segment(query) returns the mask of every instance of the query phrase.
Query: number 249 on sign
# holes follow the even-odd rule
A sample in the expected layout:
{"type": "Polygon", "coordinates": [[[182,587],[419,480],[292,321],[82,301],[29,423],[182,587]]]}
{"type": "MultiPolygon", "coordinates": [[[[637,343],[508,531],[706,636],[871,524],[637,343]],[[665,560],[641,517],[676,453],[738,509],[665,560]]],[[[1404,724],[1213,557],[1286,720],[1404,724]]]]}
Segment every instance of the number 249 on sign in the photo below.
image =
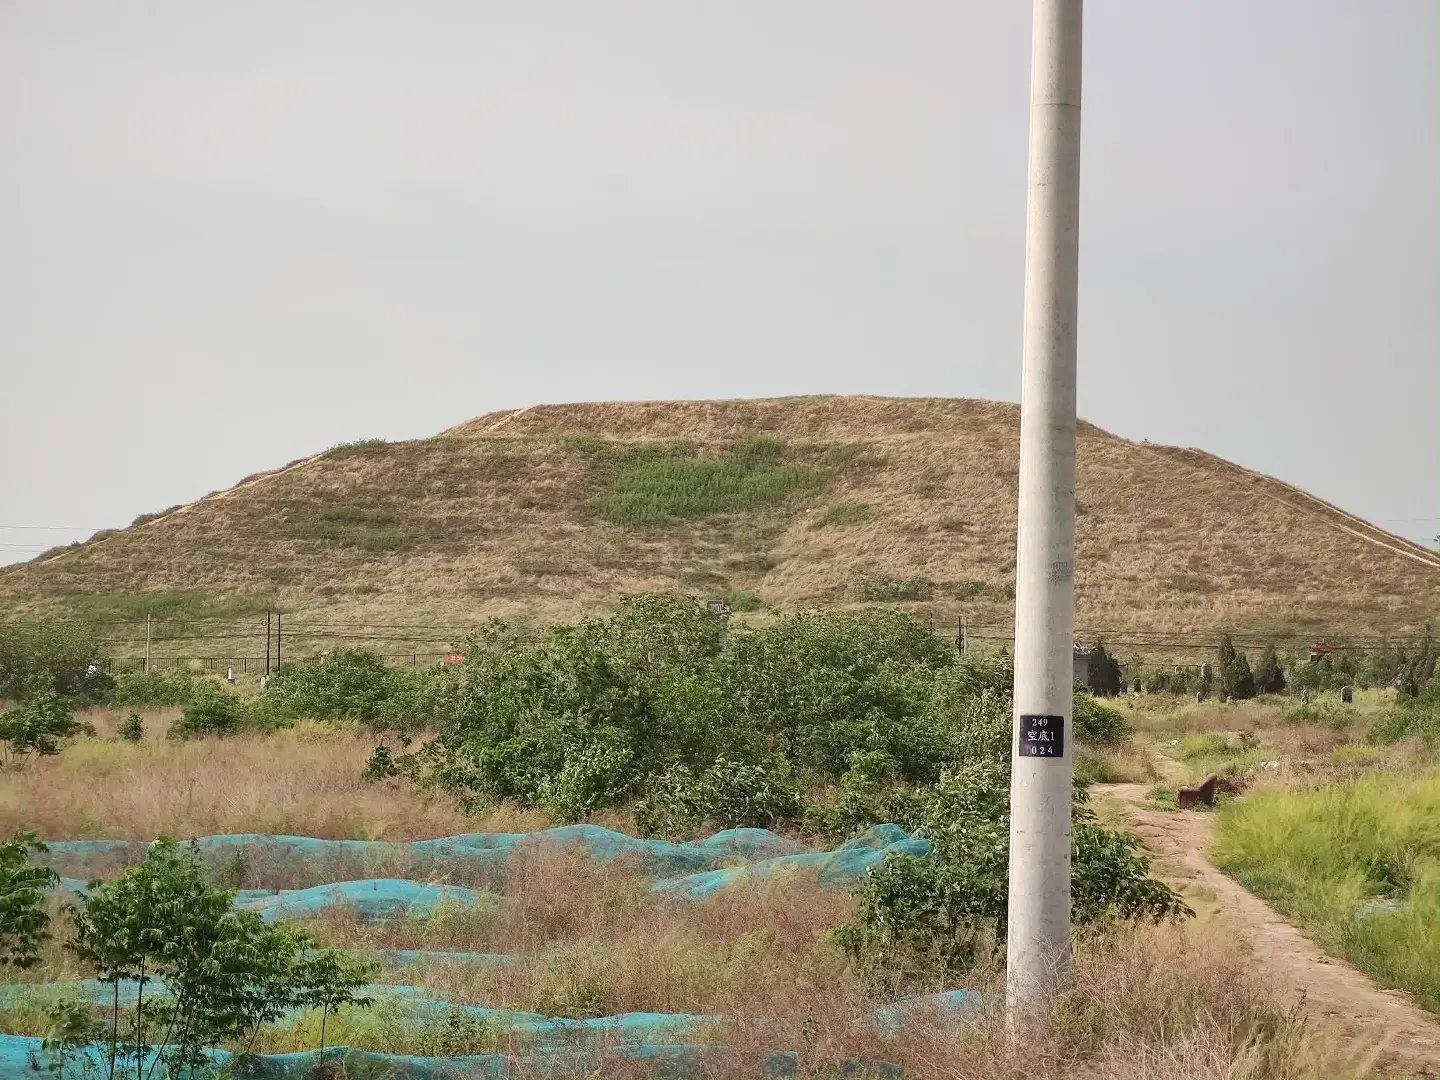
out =
{"type": "Polygon", "coordinates": [[[1064,753],[1064,716],[1040,714],[1022,714],[1021,719],[1018,747],[1018,755],[1024,757],[1062,757],[1064,753]]]}

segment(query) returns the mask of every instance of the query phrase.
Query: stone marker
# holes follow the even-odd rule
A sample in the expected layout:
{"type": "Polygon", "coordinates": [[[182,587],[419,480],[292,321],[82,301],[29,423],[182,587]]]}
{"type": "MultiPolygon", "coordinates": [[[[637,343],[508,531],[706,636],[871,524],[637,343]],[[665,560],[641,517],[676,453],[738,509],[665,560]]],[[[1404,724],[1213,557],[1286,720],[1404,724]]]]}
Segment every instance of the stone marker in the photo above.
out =
{"type": "Polygon", "coordinates": [[[1346,685],[1341,687],[1341,697],[1342,703],[1349,704],[1353,703],[1353,686],[1346,685]]]}
{"type": "Polygon", "coordinates": [[[1184,810],[1190,809],[1199,804],[1210,806],[1215,804],[1216,789],[1219,781],[1218,775],[1210,774],[1196,787],[1180,787],[1177,792],[1179,809],[1184,810]]]}

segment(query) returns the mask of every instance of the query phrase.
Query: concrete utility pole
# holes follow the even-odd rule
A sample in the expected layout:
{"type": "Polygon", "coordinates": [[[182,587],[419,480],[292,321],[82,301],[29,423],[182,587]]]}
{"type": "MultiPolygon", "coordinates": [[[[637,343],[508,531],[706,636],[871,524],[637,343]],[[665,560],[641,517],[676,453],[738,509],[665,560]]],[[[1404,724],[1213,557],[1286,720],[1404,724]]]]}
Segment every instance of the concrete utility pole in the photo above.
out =
{"type": "Polygon", "coordinates": [[[1044,1017],[1054,985],[1069,965],[1072,758],[1069,732],[1072,709],[1076,415],[1076,352],[1082,28],[1082,0],[1034,0],[1016,587],[1015,692],[1015,757],[1012,776],[1007,959],[1007,1011],[1011,1035],[1022,1038],[1031,1023],[1044,1017]]]}
{"type": "Polygon", "coordinates": [[[147,676],[150,672],[151,656],[151,636],[152,616],[147,613],[146,618],[146,629],[145,660],[144,671],[147,676]]]}

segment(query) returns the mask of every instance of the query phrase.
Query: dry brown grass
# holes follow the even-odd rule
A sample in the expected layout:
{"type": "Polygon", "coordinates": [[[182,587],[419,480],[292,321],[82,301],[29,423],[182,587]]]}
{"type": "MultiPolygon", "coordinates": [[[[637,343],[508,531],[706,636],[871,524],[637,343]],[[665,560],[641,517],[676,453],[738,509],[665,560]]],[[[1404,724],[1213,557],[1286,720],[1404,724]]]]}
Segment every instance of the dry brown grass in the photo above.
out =
{"type": "MultiPolygon", "coordinates": [[[[857,572],[928,578],[937,585],[933,602],[913,605],[947,625],[963,607],[977,635],[985,625],[1008,626],[1012,607],[1004,588],[1013,577],[1018,411],[1013,405],[965,400],[821,397],[762,401],[605,404],[542,407],[480,418],[433,439],[391,445],[375,455],[321,456],[53,559],[0,572],[0,599],[18,610],[64,610],[67,596],[200,588],[217,597],[277,593],[298,635],[308,621],[469,623],[492,614],[549,622],[610,605],[625,593],[677,587],[710,591],[724,584],[753,591],[780,607],[848,602],[857,572]],[[831,487],[810,500],[748,516],[624,530],[596,519],[592,508],[601,482],[571,435],[625,441],[680,438],[711,454],[751,431],[769,433],[796,447],[855,445],[875,464],[843,470],[831,487]],[[405,544],[399,551],[367,551],[294,536],[322,515],[356,507],[393,521],[405,544]],[[838,501],[873,506],[875,519],[841,529],[810,529],[807,512],[838,501]]],[[[1079,440],[1078,624],[1113,628],[1406,634],[1417,630],[1440,600],[1440,559],[1284,485],[1206,455],[1127,441],[1083,424],[1079,440]]],[[[387,646],[393,652],[435,651],[446,635],[416,636],[387,646]]],[[[243,627],[254,639],[232,647],[256,656],[263,650],[263,620],[250,617],[243,627]]],[[[325,643],[319,631],[294,645],[302,652],[325,643]]]]}
{"type": "MultiPolygon", "coordinates": [[[[550,822],[513,813],[485,821],[467,817],[450,804],[423,799],[404,787],[364,784],[359,777],[375,740],[367,735],[306,724],[275,734],[177,742],[164,740],[163,731],[171,714],[148,714],[148,739],[136,745],[101,738],[82,740],[56,757],[39,759],[24,767],[0,772],[0,833],[32,828],[48,839],[185,837],[232,832],[262,832],[356,839],[416,839],[498,827],[543,827],[550,822]]],[[[99,715],[97,727],[103,732],[113,728],[115,716],[99,715]]]]}
{"type": "MultiPolygon", "coordinates": [[[[448,948],[507,953],[526,958],[512,967],[401,969],[384,977],[426,986],[450,1000],[576,1016],[636,1011],[684,1012],[727,1017],[726,1023],[700,1033],[699,1040],[720,1042],[737,1052],[721,1075],[752,1075],[745,1063],[762,1050],[791,1049],[806,1053],[806,1075],[845,1057],[900,1061],[908,1075],[944,1077],[1240,1078],[1321,1076],[1323,1042],[1305,1036],[1300,1018],[1269,996],[1251,958],[1212,929],[1189,926],[1132,927],[1079,943],[1072,982],[1047,1026],[1042,1024],[1017,1050],[1007,1040],[998,1010],[992,1008],[958,1022],[953,1016],[916,1014],[899,1037],[863,1020],[885,1002],[858,981],[825,935],[852,911],[852,901],[804,876],[740,887],[702,904],[675,903],[648,894],[646,879],[623,867],[599,867],[574,853],[533,852],[515,864],[502,902],[405,926],[365,927],[336,912],[317,926],[327,939],[353,947],[448,948]]],[[[992,1003],[1000,1000],[1000,983],[982,971],[972,981],[992,1003]]],[[[273,1049],[289,1049],[298,1036],[276,1034],[273,1049]]]]}

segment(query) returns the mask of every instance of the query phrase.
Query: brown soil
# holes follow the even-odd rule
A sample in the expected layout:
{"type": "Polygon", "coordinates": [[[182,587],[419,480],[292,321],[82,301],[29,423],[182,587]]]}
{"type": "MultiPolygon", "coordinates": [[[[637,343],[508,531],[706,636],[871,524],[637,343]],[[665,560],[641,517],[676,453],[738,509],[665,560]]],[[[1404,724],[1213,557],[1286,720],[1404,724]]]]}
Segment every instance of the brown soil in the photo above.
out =
{"type": "Polygon", "coordinates": [[[1440,1020],[1415,1005],[1402,991],[1383,989],[1348,964],[1326,955],[1264,902],[1211,865],[1207,857],[1213,814],[1144,809],[1147,787],[1135,783],[1096,786],[1095,794],[1111,796],[1122,804],[1132,825],[1157,857],[1157,868],[1163,876],[1213,895],[1218,918],[1233,925],[1278,994],[1307,1013],[1316,1028],[1340,1043],[1353,1063],[1353,1076],[1440,1076],[1440,1020]]]}

